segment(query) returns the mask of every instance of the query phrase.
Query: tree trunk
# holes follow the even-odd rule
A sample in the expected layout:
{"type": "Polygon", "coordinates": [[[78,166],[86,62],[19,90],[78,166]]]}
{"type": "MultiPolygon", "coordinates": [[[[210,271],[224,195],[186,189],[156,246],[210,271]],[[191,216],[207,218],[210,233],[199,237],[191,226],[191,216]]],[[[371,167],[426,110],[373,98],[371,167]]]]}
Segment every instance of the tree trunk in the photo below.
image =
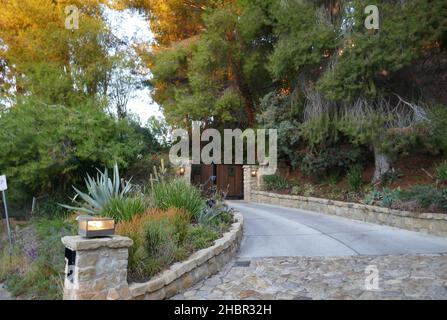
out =
{"type": "Polygon", "coordinates": [[[377,147],[374,146],[375,170],[372,182],[375,183],[379,182],[382,178],[383,174],[391,170],[391,164],[388,156],[380,152],[377,147]]]}
{"type": "Polygon", "coordinates": [[[249,128],[253,128],[255,123],[254,106],[251,92],[248,86],[246,85],[244,80],[241,80],[241,83],[239,83],[239,90],[244,100],[244,107],[245,113],[247,117],[248,126],[249,128]]]}

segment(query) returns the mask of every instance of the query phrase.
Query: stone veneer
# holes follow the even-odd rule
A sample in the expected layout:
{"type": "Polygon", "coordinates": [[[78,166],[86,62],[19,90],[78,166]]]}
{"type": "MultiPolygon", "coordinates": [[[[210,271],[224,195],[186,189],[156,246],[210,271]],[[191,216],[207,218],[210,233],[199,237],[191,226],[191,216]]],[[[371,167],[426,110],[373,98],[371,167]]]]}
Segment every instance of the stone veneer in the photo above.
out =
{"type": "MultiPolygon", "coordinates": [[[[74,266],[69,268],[73,272],[72,276],[65,278],[64,289],[64,300],[100,300],[107,299],[111,300],[126,299],[163,299],[168,298],[190,287],[196,283],[216,273],[231,259],[238,249],[243,236],[243,218],[241,214],[235,213],[233,223],[228,232],[224,233],[223,237],[215,241],[213,246],[198,251],[193,254],[185,261],[173,264],[169,269],[157,275],[147,282],[127,284],[128,249],[133,243],[131,239],[120,236],[90,239],[77,236],[61,238],[66,248],[77,252],[74,266]]],[[[66,274],[69,269],[67,265],[66,274]]]]}
{"type": "MultiPolygon", "coordinates": [[[[74,273],[69,277],[65,276],[63,298],[66,300],[102,300],[107,299],[114,300],[127,298],[130,293],[127,280],[128,248],[134,243],[131,239],[120,236],[90,239],[79,236],[62,237],[62,242],[66,248],[76,252],[75,264],[70,269],[74,273]]],[[[66,275],[70,266],[66,265],[66,275]]]]}
{"type": "Polygon", "coordinates": [[[386,225],[409,230],[423,232],[436,235],[447,236],[447,215],[436,213],[419,213],[395,210],[382,207],[365,205],[364,204],[352,203],[309,197],[296,196],[292,195],[285,195],[255,190],[251,192],[250,198],[252,202],[264,203],[313,211],[350,218],[351,219],[386,225]]]}

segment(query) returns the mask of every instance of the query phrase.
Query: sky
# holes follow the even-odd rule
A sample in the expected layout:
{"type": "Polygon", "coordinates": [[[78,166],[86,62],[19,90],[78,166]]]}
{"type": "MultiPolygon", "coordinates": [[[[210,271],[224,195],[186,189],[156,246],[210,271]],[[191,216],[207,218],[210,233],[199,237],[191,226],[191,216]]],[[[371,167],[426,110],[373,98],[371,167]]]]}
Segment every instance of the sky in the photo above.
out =
{"type": "MultiPolygon", "coordinates": [[[[110,9],[106,9],[106,14],[114,34],[121,39],[126,39],[134,42],[153,41],[153,36],[146,18],[137,12],[129,10],[121,11],[115,11],[110,9]]],[[[158,106],[151,98],[151,93],[149,88],[142,89],[136,90],[133,97],[129,101],[127,107],[129,112],[137,114],[140,118],[141,124],[145,124],[150,116],[164,117],[158,106]]]]}

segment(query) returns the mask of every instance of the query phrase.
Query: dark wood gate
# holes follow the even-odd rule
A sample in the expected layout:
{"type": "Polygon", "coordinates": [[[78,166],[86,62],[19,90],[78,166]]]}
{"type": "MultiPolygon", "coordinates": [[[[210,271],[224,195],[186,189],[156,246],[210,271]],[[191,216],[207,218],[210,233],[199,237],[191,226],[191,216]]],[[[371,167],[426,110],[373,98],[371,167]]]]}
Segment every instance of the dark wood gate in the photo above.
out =
{"type": "Polygon", "coordinates": [[[192,183],[196,185],[201,185],[206,188],[210,188],[214,185],[219,191],[227,193],[227,198],[231,198],[238,199],[243,198],[243,170],[242,165],[206,165],[203,164],[199,165],[193,165],[191,177],[192,183]]]}

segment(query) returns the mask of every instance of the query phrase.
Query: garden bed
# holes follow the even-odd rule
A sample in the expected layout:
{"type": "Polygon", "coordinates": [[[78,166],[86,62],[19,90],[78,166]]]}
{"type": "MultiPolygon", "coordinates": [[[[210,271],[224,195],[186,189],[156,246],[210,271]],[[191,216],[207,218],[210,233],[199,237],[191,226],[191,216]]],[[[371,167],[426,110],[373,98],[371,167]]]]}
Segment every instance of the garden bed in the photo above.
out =
{"type": "Polygon", "coordinates": [[[184,261],[176,263],[171,266],[166,270],[153,277],[150,281],[142,283],[130,283],[129,288],[132,299],[163,299],[171,297],[181,291],[189,288],[198,282],[218,272],[233,256],[238,249],[242,238],[243,224],[243,219],[242,215],[238,213],[234,213],[234,221],[228,231],[224,233],[222,237],[214,241],[214,245],[197,251],[184,261]]]}

